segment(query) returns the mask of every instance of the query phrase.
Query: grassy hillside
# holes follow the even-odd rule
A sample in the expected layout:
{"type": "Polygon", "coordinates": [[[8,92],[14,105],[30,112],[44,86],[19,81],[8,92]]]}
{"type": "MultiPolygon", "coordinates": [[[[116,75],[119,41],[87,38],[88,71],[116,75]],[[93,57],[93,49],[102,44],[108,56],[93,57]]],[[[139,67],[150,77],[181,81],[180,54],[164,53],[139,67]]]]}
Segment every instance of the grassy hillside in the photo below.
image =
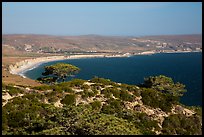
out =
{"type": "Polygon", "coordinates": [[[2,35],[3,56],[8,56],[11,54],[17,55],[18,53],[25,54],[28,56],[32,55],[33,56],[40,56],[44,54],[60,54],[83,53],[89,53],[89,54],[105,52],[106,53],[126,53],[128,52],[133,54],[145,51],[149,51],[154,50],[158,52],[171,51],[202,51],[202,35],[183,35],[161,36],[157,36],[135,37],[103,36],[95,35],[73,36],[63,36],[41,35],[25,35],[21,34],[17,35],[13,34],[13,35],[2,35]],[[10,50],[12,50],[12,53],[9,53],[10,50]]]}

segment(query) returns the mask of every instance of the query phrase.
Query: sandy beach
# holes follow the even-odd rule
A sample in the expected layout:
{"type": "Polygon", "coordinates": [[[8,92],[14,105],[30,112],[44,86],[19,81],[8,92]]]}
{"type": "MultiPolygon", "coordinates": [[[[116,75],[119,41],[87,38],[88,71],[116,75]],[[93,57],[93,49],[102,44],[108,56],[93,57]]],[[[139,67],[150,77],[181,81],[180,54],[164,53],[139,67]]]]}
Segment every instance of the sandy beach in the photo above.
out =
{"type": "MultiPolygon", "coordinates": [[[[101,58],[108,57],[106,58],[117,57],[128,57],[132,56],[128,53],[124,54],[119,54],[115,55],[105,54],[85,55],[78,55],[60,56],[56,56],[42,57],[30,59],[25,60],[21,61],[9,66],[9,71],[12,75],[13,74],[19,75],[25,78],[24,72],[31,70],[35,68],[41,64],[48,62],[63,60],[72,59],[90,58],[101,58]]],[[[152,51],[147,51],[137,54],[133,54],[136,55],[150,55],[155,54],[158,52],[152,51]]],[[[167,51],[165,52],[162,53],[178,53],[193,52],[191,51],[167,51]]]]}
{"type": "Polygon", "coordinates": [[[25,77],[24,73],[29,70],[31,70],[35,68],[41,64],[48,62],[63,60],[72,59],[90,58],[95,58],[112,57],[129,57],[126,55],[109,55],[100,54],[96,55],[78,55],[62,56],[56,56],[42,57],[30,59],[25,60],[18,62],[17,61],[14,65],[10,65],[9,68],[9,72],[12,74],[20,75],[21,76],[25,78],[25,77]]]}

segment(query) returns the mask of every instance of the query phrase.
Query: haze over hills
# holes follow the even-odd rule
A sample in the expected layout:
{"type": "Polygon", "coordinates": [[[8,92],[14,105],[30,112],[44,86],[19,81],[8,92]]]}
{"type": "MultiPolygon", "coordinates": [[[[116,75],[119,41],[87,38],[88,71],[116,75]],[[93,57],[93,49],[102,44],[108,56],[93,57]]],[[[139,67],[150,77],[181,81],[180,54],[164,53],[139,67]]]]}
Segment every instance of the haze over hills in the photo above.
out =
{"type": "Polygon", "coordinates": [[[3,55],[7,55],[14,54],[15,52],[19,53],[40,53],[59,54],[82,53],[99,53],[103,52],[108,53],[117,53],[122,54],[127,53],[131,53],[131,54],[144,52],[148,51],[161,52],[188,51],[202,51],[202,34],[188,35],[175,35],[153,36],[133,37],[127,36],[129,37],[121,36],[108,36],[92,35],[70,36],[59,36],[47,35],[25,34],[6,34],[2,36],[3,55]],[[11,49],[14,52],[10,53],[11,49]]]}

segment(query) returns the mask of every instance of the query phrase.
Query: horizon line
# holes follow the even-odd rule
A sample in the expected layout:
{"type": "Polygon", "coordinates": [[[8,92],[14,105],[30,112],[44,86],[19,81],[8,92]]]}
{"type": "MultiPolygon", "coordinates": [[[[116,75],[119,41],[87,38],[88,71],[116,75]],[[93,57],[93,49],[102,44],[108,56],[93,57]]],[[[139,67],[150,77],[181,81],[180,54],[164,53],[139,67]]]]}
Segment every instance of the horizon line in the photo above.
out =
{"type": "Polygon", "coordinates": [[[115,37],[137,37],[152,36],[171,36],[186,35],[202,35],[202,33],[196,33],[180,34],[158,34],[142,35],[112,35],[96,34],[83,34],[77,35],[61,34],[43,34],[37,33],[39,34],[35,33],[9,33],[5,34],[7,33],[3,34],[2,32],[2,35],[38,35],[53,36],[100,36],[115,37]]]}

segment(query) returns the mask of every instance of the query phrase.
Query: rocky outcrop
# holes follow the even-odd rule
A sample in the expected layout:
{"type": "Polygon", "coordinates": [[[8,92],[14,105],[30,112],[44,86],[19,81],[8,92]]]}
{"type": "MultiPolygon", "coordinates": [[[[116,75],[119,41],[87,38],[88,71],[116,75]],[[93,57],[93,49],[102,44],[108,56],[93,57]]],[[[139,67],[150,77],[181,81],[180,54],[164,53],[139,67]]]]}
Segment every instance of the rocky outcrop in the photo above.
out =
{"type": "Polygon", "coordinates": [[[172,107],[171,113],[174,114],[182,114],[188,117],[193,115],[194,113],[195,115],[195,112],[186,108],[185,108],[180,105],[176,105],[172,107]]]}
{"type": "Polygon", "coordinates": [[[63,103],[62,105],[59,99],[58,101],[53,104],[55,105],[53,106],[62,108],[63,107],[63,103]]]}
{"type": "Polygon", "coordinates": [[[14,98],[15,97],[23,96],[25,94],[19,94],[12,96],[7,92],[3,94],[2,95],[2,99],[6,101],[2,102],[2,107],[6,105],[10,99],[14,98]]]}

